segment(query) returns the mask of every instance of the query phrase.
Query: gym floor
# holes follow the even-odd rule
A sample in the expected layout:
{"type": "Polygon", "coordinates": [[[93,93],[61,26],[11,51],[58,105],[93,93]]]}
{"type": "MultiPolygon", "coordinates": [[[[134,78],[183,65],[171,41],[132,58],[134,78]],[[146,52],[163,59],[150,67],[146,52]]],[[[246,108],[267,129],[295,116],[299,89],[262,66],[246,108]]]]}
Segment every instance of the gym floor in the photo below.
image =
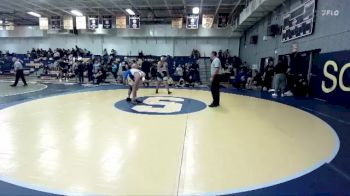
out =
{"type": "MultiPolygon", "coordinates": [[[[173,94],[169,97],[164,90],[158,95],[150,88],[140,89],[139,95],[145,104],[134,106],[124,101],[127,91],[124,87],[112,85],[84,87],[79,85],[45,84],[36,83],[25,87],[19,87],[0,92],[0,181],[0,194],[5,195],[95,194],[102,195],[211,195],[240,193],[250,195],[283,194],[350,194],[350,153],[350,137],[348,133],[350,122],[350,110],[342,106],[332,105],[315,100],[290,97],[271,99],[269,94],[256,91],[239,91],[228,88],[222,90],[220,108],[207,108],[206,104],[210,103],[211,96],[207,89],[173,89],[173,94]]],[[[9,85],[1,81],[0,85],[9,85]]]]}

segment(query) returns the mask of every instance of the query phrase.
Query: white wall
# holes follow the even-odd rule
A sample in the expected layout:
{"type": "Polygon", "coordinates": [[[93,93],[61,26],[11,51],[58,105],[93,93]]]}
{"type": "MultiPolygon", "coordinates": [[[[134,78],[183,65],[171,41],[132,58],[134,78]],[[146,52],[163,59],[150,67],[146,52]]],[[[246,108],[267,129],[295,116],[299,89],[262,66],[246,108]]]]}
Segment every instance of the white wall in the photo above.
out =
{"type": "Polygon", "coordinates": [[[121,55],[136,55],[142,50],[145,54],[160,55],[183,56],[189,56],[193,48],[197,48],[201,52],[202,56],[209,56],[212,50],[229,49],[232,55],[238,55],[239,51],[239,38],[198,38],[200,37],[182,38],[171,37],[165,38],[128,38],[118,37],[111,35],[95,35],[81,34],[77,36],[73,35],[62,35],[48,34],[43,37],[11,38],[0,38],[0,50],[8,50],[11,52],[20,53],[24,53],[32,48],[41,48],[45,49],[52,48],[72,48],[76,45],[82,48],[86,48],[95,54],[101,54],[104,47],[109,51],[113,48],[121,55]]]}

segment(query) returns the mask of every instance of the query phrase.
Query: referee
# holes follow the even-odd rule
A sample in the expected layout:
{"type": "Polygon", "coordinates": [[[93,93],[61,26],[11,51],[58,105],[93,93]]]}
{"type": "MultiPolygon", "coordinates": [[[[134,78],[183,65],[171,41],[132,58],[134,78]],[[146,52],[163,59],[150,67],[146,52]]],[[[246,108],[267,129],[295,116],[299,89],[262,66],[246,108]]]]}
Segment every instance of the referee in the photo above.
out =
{"type": "Polygon", "coordinates": [[[9,85],[13,87],[17,86],[19,79],[20,78],[21,78],[24,84],[24,86],[27,86],[26,79],[25,81],[23,70],[23,66],[19,59],[18,60],[15,56],[12,60],[14,63],[14,68],[16,75],[15,83],[11,85],[9,85]]]}
{"type": "Polygon", "coordinates": [[[217,56],[217,52],[215,51],[214,50],[211,54],[212,63],[211,64],[211,79],[210,77],[211,85],[211,91],[213,99],[213,102],[208,106],[211,107],[218,107],[220,103],[220,77],[221,63],[218,57],[217,56]]]}

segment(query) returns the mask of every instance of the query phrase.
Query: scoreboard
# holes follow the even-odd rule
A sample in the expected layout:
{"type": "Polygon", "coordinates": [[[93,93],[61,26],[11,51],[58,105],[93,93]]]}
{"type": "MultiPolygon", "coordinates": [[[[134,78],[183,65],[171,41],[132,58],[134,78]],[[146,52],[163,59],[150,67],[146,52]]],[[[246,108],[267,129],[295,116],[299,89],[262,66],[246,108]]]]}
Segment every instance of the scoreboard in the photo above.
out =
{"type": "Polygon", "coordinates": [[[292,40],[312,34],[314,26],[315,14],[316,0],[310,0],[301,5],[294,9],[283,17],[282,39],[282,42],[286,42],[292,40]]]}

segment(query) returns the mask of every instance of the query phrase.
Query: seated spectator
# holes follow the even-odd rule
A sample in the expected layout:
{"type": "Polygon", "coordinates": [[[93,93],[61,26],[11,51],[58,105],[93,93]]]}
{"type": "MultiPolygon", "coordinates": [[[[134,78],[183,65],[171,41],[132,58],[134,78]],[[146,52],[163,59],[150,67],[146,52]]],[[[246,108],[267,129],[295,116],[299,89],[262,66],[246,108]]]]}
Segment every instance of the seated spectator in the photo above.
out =
{"type": "MultiPolygon", "coordinates": [[[[56,60],[56,61],[60,59],[61,56],[59,51],[55,51],[53,55],[55,61],[56,60]]],[[[33,59],[34,57],[32,56],[33,59]]],[[[33,55],[33,54],[32,54],[33,55]]]]}
{"type": "Polygon", "coordinates": [[[252,83],[254,87],[258,87],[257,88],[262,86],[263,85],[263,81],[262,79],[263,77],[263,73],[259,72],[256,70],[254,70],[253,79],[252,83]]]}
{"type": "Polygon", "coordinates": [[[245,67],[242,67],[239,71],[237,75],[236,75],[233,83],[233,87],[238,88],[236,89],[241,89],[246,87],[247,79],[247,71],[245,67]]]}
{"type": "Polygon", "coordinates": [[[102,69],[99,69],[95,75],[94,74],[95,82],[94,83],[98,85],[101,83],[102,83],[103,79],[104,75],[103,77],[103,73],[102,69]]]}

